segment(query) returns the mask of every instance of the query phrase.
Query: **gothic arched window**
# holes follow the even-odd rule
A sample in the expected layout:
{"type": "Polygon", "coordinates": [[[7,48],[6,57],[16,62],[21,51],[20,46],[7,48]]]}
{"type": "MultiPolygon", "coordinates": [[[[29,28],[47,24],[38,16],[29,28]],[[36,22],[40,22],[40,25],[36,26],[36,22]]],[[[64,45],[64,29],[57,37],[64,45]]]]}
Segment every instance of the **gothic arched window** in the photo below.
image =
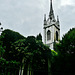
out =
{"type": "Polygon", "coordinates": [[[56,30],[56,39],[58,42],[58,32],[56,30]]]}
{"type": "Polygon", "coordinates": [[[49,29],[47,32],[47,40],[50,40],[51,38],[51,33],[49,29]]]}

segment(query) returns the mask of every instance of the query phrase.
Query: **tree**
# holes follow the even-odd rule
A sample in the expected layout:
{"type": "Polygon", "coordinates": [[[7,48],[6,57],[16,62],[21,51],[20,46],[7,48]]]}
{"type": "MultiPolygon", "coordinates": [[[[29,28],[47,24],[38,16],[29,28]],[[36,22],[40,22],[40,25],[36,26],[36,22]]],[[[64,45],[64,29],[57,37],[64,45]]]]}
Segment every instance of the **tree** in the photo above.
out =
{"type": "Polygon", "coordinates": [[[36,38],[37,40],[41,40],[42,42],[42,36],[40,32],[39,35],[36,36],[36,38]]]}
{"type": "MultiPolygon", "coordinates": [[[[7,60],[20,62],[21,64],[20,72],[21,70],[22,69],[24,68],[29,71],[27,73],[31,72],[30,73],[32,72],[28,70],[31,69],[33,73],[33,70],[35,75],[36,71],[38,75],[39,73],[38,74],[37,70],[41,70],[48,71],[48,59],[50,56],[51,50],[45,45],[43,43],[41,39],[42,39],[42,37],[40,34],[37,38],[33,36],[29,36],[26,38],[24,37],[18,33],[8,29],[6,30],[4,30],[1,35],[1,36],[5,36],[2,38],[1,39],[1,40],[3,43],[2,47],[3,45],[3,49],[5,45],[5,49],[4,58],[7,60]]],[[[22,72],[23,74],[23,69],[22,72]]]]}
{"type": "Polygon", "coordinates": [[[75,54],[75,28],[73,28],[69,30],[68,33],[65,34],[60,42],[57,46],[58,50],[62,53],[65,54],[73,54],[71,55],[75,54]]]}
{"type": "Polygon", "coordinates": [[[2,40],[3,44],[2,46],[5,47],[5,51],[4,58],[6,58],[8,60],[12,59],[10,57],[9,51],[11,50],[11,44],[20,39],[24,39],[26,38],[17,32],[7,29],[3,31],[1,35],[2,36],[3,36],[3,38],[1,38],[1,42],[2,40]]]}
{"type": "Polygon", "coordinates": [[[3,39],[3,36],[0,36],[0,57],[3,57],[3,55],[5,51],[3,47],[2,48],[3,42],[1,40],[2,37],[3,39]]]}
{"type": "Polygon", "coordinates": [[[41,70],[47,71],[48,69],[47,64],[48,66],[48,57],[50,57],[50,51],[49,47],[48,47],[41,42],[43,41],[37,40],[36,39],[34,36],[28,36],[26,39],[20,40],[17,41],[12,44],[12,49],[10,53],[14,59],[19,61],[25,64],[21,67],[24,68],[25,65],[25,69],[28,70],[28,73],[32,71],[29,71],[29,69],[33,71],[40,70],[41,70]]]}
{"type": "Polygon", "coordinates": [[[18,75],[18,72],[20,63],[15,61],[7,61],[3,58],[1,56],[0,61],[0,75],[7,75],[11,74],[12,75],[16,75],[14,74],[18,75]]]}
{"type": "Polygon", "coordinates": [[[60,74],[65,75],[74,75],[75,74],[74,70],[75,66],[74,67],[75,63],[75,60],[74,62],[75,58],[75,28],[73,28],[69,30],[63,37],[61,41],[57,44],[56,45],[56,50],[58,53],[58,55],[54,57],[54,62],[52,63],[52,67],[53,75],[57,75],[55,74],[62,75],[60,74]]]}

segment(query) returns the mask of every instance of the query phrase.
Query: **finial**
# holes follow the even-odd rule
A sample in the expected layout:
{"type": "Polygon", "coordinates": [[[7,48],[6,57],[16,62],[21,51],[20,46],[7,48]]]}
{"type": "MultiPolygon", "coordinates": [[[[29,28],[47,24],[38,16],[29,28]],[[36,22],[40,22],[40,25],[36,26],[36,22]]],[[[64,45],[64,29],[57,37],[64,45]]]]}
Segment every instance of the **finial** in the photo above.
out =
{"type": "Polygon", "coordinates": [[[59,22],[59,18],[57,14],[57,22],[59,22]]]}
{"type": "Polygon", "coordinates": [[[51,4],[51,8],[52,6],[52,0],[50,0],[51,4]]]}
{"type": "Polygon", "coordinates": [[[50,0],[50,1],[52,5],[52,0],[50,0]]]}
{"type": "Polygon", "coordinates": [[[46,14],[44,14],[44,21],[46,21],[46,14]]]}

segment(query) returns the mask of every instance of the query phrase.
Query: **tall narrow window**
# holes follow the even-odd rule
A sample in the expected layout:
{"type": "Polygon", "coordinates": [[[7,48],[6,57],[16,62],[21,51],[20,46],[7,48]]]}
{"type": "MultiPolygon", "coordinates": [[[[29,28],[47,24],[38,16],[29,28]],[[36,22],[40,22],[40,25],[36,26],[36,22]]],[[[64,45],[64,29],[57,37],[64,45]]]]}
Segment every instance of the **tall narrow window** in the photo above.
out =
{"type": "Polygon", "coordinates": [[[49,29],[47,32],[47,40],[50,40],[51,38],[51,33],[49,29]]]}
{"type": "Polygon", "coordinates": [[[58,42],[58,32],[56,30],[56,39],[58,42]]]}

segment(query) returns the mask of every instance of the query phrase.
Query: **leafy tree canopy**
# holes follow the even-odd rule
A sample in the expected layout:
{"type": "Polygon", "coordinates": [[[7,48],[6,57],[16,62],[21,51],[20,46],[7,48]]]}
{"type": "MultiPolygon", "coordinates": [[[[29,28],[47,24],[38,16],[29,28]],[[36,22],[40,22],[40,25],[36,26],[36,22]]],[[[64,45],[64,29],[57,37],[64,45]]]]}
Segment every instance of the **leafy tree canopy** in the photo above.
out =
{"type": "MultiPolygon", "coordinates": [[[[12,44],[12,50],[10,51],[10,55],[12,55],[12,56],[14,60],[17,60],[17,61],[22,61],[23,58],[24,58],[26,63],[32,64],[33,66],[32,67],[35,67],[36,66],[37,67],[37,64],[39,68],[42,68],[40,66],[43,66],[44,67],[45,65],[44,64],[47,64],[47,59],[50,54],[50,51],[51,51],[48,47],[42,43],[42,41],[39,40],[36,40],[36,38],[34,36],[28,36],[26,39],[23,39],[23,40],[19,40],[12,44]],[[21,59],[21,60],[20,60],[21,59]],[[34,64],[34,65],[33,64],[34,64]]],[[[46,65],[47,66],[47,65],[46,65]]]]}
{"type": "Polygon", "coordinates": [[[42,36],[40,32],[39,35],[36,36],[36,38],[37,40],[41,40],[42,42],[42,36]]]}
{"type": "Polygon", "coordinates": [[[11,44],[20,39],[24,39],[26,38],[17,32],[13,31],[9,29],[7,29],[2,32],[0,41],[4,42],[3,43],[2,46],[5,47],[5,51],[4,58],[7,58],[9,60],[10,59],[9,56],[9,52],[11,49],[11,44]]]}
{"type": "Polygon", "coordinates": [[[0,36],[0,57],[2,57],[5,51],[3,47],[2,48],[3,42],[1,40],[2,37],[3,39],[3,36],[0,36]]]}
{"type": "Polygon", "coordinates": [[[68,33],[65,34],[60,42],[57,46],[57,50],[59,50],[59,52],[66,54],[66,53],[69,54],[75,54],[75,28],[73,28],[69,30],[68,33]]]}
{"type": "Polygon", "coordinates": [[[18,40],[20,39],[24,39],[26,38],[17,32],[13,31],[9,29],[7,29],[3,31],[1,35],[1,36],[5,36],[2,38],[3,44],[4,46],[5,44],[5,46],[9,44],[13,43],[18,40]]]}
{"type": "Polygon", "coordinates": [[[69,30],[63,37],[61,41],[57,44],[56,45],[56,49],[58,53],[58,54],[56,57],[54,54],[53,58],[52,67],[52,71],[53,75],[58,75],[56,74],[61,75],[63,73],[65,75],[74,75],[75,73],[74,68],[75,68],[74,64],[75,66],[75,60],[74,62],[75,58],[75,28],[73,28],[69,30]]]}

